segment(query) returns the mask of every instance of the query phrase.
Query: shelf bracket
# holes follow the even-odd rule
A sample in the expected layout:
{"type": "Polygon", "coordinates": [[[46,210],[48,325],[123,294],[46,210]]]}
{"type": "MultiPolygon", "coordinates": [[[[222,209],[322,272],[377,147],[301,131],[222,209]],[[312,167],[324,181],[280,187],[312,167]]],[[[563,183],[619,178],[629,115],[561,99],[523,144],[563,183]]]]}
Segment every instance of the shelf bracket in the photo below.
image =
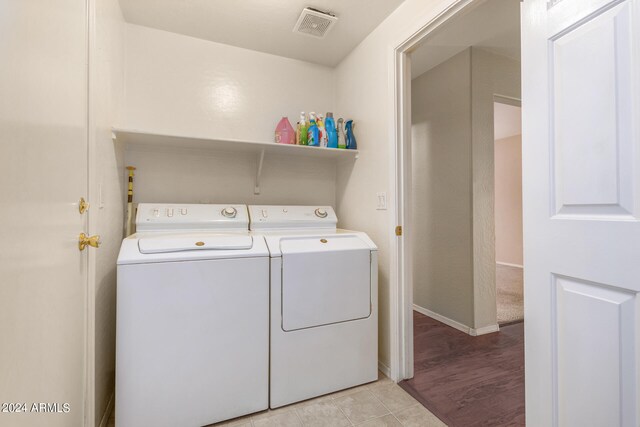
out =
{"type": "Polygon", "coordinates": [[[254,193],[255,195],[259,195],[261,191],[260,188],[260,181],[261,177],[264,158],[265,154],[265,150],[263,148],[258,155],[257,163],[257,167],[255,181],[254,193]]]}

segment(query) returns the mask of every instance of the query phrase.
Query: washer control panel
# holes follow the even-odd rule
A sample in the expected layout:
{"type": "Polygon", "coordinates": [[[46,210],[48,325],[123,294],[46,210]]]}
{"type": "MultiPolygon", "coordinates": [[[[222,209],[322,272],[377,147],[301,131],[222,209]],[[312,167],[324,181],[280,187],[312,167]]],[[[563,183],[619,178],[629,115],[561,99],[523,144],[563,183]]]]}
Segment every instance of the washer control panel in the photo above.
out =
{"type": "Polygon", "coordinates": [[[251,230],[266,229],[303,229],[307,228],[328,229],[335,229],[337,225],[337,218],[332,206],[279,206],[249,205],[250,227],[251,230]]]}
{"type": "Polygon", "coordinates": [[[191,204],[164,204],[142,203],[138,205],[136,217],[136,231],[161,231],[184,230],[248,230],[249,219],[246,205],[191,204]]]}

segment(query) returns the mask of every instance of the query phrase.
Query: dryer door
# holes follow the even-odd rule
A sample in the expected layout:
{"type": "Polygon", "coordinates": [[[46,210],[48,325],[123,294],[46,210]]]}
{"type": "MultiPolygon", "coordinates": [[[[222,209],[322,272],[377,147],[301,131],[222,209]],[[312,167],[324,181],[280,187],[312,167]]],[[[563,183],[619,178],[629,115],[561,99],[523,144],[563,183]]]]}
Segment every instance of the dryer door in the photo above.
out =
{"type": "Polygon", "coordinates": [[[369,246],[357,236],[349,235],[332,235],[328,236],[283,238],[279,243],[282,254],[281,296],[282,300],[282,330],[289,331],[314,327],[368,317],[371,313],[371,251],[369,246]]]}

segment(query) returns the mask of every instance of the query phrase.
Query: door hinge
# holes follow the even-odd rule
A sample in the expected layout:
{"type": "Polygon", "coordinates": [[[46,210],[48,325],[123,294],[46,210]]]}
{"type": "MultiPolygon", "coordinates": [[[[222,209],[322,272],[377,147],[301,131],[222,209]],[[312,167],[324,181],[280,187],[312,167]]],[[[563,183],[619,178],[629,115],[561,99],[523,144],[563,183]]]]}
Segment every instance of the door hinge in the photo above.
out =
{"type": "Polygon", "coordinates": [[[402,236],[402,226],[398,225],[397,227],[396,225],[395,232],[396,236],[402,236]]]}

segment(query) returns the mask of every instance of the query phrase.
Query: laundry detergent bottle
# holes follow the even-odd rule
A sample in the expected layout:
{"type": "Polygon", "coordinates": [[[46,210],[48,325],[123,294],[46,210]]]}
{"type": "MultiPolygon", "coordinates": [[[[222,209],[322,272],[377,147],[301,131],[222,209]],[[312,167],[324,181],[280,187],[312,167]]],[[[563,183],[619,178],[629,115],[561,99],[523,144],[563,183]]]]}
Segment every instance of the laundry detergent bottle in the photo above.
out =
{"type": "Polygon", "coordinates": [[[287,117],[283,117],[278,124],[275,131],[275,142],[285,144],[295,144],[295,137],[296,133],[294,129],[289,121],[287,117]]]}
{"type": "Polygon", "coordinates": [[[308,124],[306,118],[305,112],[301,112],[299,122],[299,128],[297,144],[300,145],[308,145],[308,124]]]}
{"type": "Polygon", "coordinates": [[[329,112],[326,114],[325,126],[327,137],[327,148],[338,148],[338,135],[336,127],[333,116],[333,113],[329,112]]]}
{"type": "Polygon", "coordinates": [[[311,111],[310,116],[310,124],[308,128],[307,135],[307,141],[309,146],[313,146],[318,147],[319,145],[319,134],[318,127],[316,121],[315,113],[311,111]]]}
{"type": "Polygon", "coordinates": [[[353,120],[348,120],[346,123],[345,127],[346,137],[346,148],[349,149],[353,149],[353,150],[357,149],[357,144],[355,136],[353,131],[354,127],[354,123],[353,120]]]}

